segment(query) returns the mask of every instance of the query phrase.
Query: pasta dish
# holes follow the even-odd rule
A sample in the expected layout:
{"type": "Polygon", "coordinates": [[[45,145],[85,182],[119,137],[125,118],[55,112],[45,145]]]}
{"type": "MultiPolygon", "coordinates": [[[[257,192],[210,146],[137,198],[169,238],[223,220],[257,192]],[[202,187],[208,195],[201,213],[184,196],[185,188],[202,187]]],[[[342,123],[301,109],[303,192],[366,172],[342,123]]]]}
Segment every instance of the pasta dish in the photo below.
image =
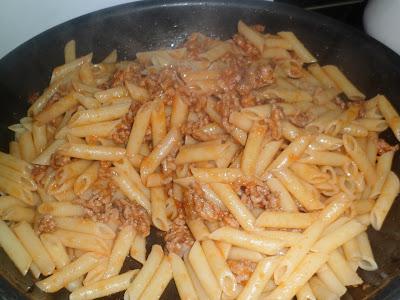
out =
{"type": "Polygon", "coordinates": [[[65,63],[53,69],[49,85],[42,93],[31,97],[31,106],[19,123],[9,126],[16,136],[9,146],[9,153],[0,152],[0,245],[23,276],[29,272],[37,279],[36,286],[47,294],[67,288],[71,300],[94,299],[123,291],[125,300],[160,298],[169,282],[173,280],[181,299],[255,299],[340,299],[349,287],[364,284],[356,270],[372,271],[378,269],[366,231],[369,226],[379,231],[399,191],[399,178],[390,168],[398,145],[391,145],[378,135],[389,128],[400,141],[400,117],[384,95],[364,95],[339,68],[333,65],[321,65],[292,32],[265,33],[262,25],[249,26],[239,20],[237,34],[225,41],[210,38],[200,33],[192,33],[181,47],[136,53],[136,60],[118,62],[115,49],[99,63],[92,62],[92,53],[77,58],[75,40],[68,41],[64,49],[65,63]],[[165,245],[151,245],[151,251],[146,254],[146,241],[152,225],[162,234],[165,245]],[[122,267],[128,256],[142,264],[141,268],[130,270],[122,267]]]}

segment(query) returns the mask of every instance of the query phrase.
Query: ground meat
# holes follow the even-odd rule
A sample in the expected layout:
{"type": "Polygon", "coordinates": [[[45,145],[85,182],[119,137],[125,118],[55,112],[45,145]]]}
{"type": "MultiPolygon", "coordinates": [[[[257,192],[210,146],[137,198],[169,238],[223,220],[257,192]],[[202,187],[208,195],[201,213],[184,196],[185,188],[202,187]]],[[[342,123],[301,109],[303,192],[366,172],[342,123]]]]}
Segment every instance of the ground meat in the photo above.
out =
{"type": "Polygon", "coordinates": [[[223,215],[223,211],[215,204],[209,201],[204,198],[204,194],[199,184],[195,183],[191,188],[185,189],[184,194],[183,204],[184,212],[187,218],[190,219],[202,218],[203,220],[210,221],[217,221],[221,219],[223,215]]]}
{"type": "Polygon", "coordinates": [[[110,220],[115,220],[120,226],[133,225],[136,231],[145,236],[149,235],[150,231],[150,218],[147,212],[139,205],[128,200],[117,188],[111,178],[112,174],[112,163],[108,161],[101,161],[97,179],[90,188],[77,198],[74,202],[83,206],[86,210],[86,216],[96,221],[103,222],[107,222],[110,220]]]}
{"type": "Polygon", "coordinates": [[[240,99],[238,96],[232,93],[233,94],[228,95],[228,94],[223,95],[219,100],[216,105],[216,111],[221,115],[223,119],[229,120],[229,117],[232,112],[239,111],[241,110],[240,99]]]}
{"type": "Polygon", "coordinates": [[[259,208],[273,210],[279,210],[279,201],[277,197],[269,190],[269,188],[261,183],[255,183],[257,182],[239,180],[239,181],[234,182],[233,187],[239,196],[241,200],[244,204],[251,209],[255,208],[259,208]]]}
{"type": "Polygon", "coordinates": [[[233,37],[233,40],[235,44],[236,45],[242,50],[245,56],[253,57],[255,58],[259,57],[260,53],[258,49],[244,38],[243,36],[239,34],[235,34],[233,37]]]}
{"type": "Polygon", "coordinates": [[[50,160],[50,166],[55,170],[56,170],[62,167],[71,162],[71,158],[67,156],[62,155],[57,152],[53,153],[50,160]]]}
{"type": "Polygon", "coordinates": [[[386,141],[382,139],[378,139],[378,145],[377,143],[378,149],[378,155],[381,155],[387,152],[392,151],[397,151],[399,149],[399,145],[392,146],[386,142],[386,141]]]}
{"type": "Polygon", "coordinates": [[[223,225],[229,226],[235,228],[239,228],[240,226],[240,225],[234,216],[228,211],[223,211],[222,214],[222,221],[221,221],[223,225]]]}
{"type": "Polygon", "coordinates": [[[123,117],[120,124],[118,124],[111,137],[112,139],[116,144],[125,145],[127,144],[131,130],[134,121],[134,117],[141,105],[137,102],[133,102],[128,112],[123,117]]]}
{"type": "Polygon", "coordinates": [[[181,128],[182,134],[193,135],[194,132],[198,131],[198,129],[203,127],[209,124],[211,120],[210,119],[208,115],[206,113],[202,112],[203,113],[198,114],[198,118],[194,121],[189,121],[184,124],[181,128]]]}
{"type": "Polygon", "coordinates": [[[112,174],[111,170],[112,164],[112,162],[108,161],[101,161],[99,162],[100,166],[98,173],[98,178],[101,179],[108,179],[110,178],[112,174]]]}
{"type": "Polygon", "coordinates": [[[165,235],[164,238],[168,252],[174,253],[182,257],[185,253],[189,251],[194,242],[194,240],[191,234],[189,229],[186,224],[185,219],[182,208],[178,207],[178,215],[173,221],[169,229],[165,235]]]}
{"type": "Polygon", "coordinates": [[[42,215],[38,220],[36,230],[38,235],[40,235],[42,233],[50,233],[56,230],[56,224],[52,216],[50,215],[42,215]]]}
{"type": "Polygon", "coordinates": [[[200,33],[194,33],[189,36],[187,40],[184,44],[183,47],[187,48],[187,54],[189,58],[196,58],[203,52],[205,52],[208,46],[211,39],[200,33]]]}
{"type": "Polygon", "coordinates": [[[240,103],[242,107],[248,107],[255,106],[257,104],[257,100],[255,96],[252,94],[246,94],[248,95],[244,95],[240,100],[240,103]]]}
{"type": "Polygon", "coordinates": [[[347,102],[340,97],[336,97],[333,102],[343,110],[347,109],[348,106],[347,102]]]}
{"type": "Polygon", "coordinates": [[[33,165],[33,168],[31,172],[32,179],[38,184],[41,184],[41,181],[46,174],[46,173],[49,168],[49,166],[41,165],[33,165]]]}
{"type": "Polygon", "coordinates": [[[257,264],[258,263],[247,260],[227,260],[228,265],[235,276],[236,280],[239,284],[246,285],[247,282],[255,270],[257,264]]]}
{"type": "Polygon", "coordinates": [[[311,123],[311,116],[309,113],[305,112],[298,112],[293,115],[289,116],[288,117],[289,121],[293,124],[299,127],[304,128],[310,121],[311,123]]]}
{"type": "Polygon", "coordinates": [[[98,172],[98,176],[97,180],[93,183],[89,190],[85,191],[79,198],[75,199],[76,203],[81,205],[86,208],[86,212],[87,216],[97,221],[107,222],[111,216],[118,218],[118,210],[113,206],[112,199],[112,193],[115,192],[115,187],[111,179],[112,174],[111,171],[111,162],[105,161],[100,161],[100,167],[98,172]]]}
{"type": "Polygon", "coordinates": [[[271,113],[270,117],[266,120],[269,130],[269,134],[271,135],[272,139],[277,140],[281,139],[282,132],[281,123],[280,121],[284,118],[284,114],[282,109],[279,107],[273,107],[271,113]]]}
{"type": "Polygon", "coordinates": [[[123,66],[115,71],[109,84],[109,87],[115,87],[124,85],[125,80],[126,81],[131,82],[135,82],[135,83],[139,81],[141,77],[140,73],[142,69],[140,65],[136,63],[130,63],[126,66],[123,66]]]}
{"type": "Polygon", "coordinates": [[[246,68],[242,77],[236,88],[240,95],[248,95],[252,91],[275,82],[275,78],[273,73],[274,71],[273,66],[266,62],[261,63],[252,63],[246,68]]]}
{"type": "Polygon", "coordinates": [[[99,140],[98,136],[93,135],[89,135],[85,137],[85,140],[88,145],[93,145],[91,146],[99,145],[99,140]]]}
{"type": "Polygon", "coordinates": [[[130,201],[125,200],[121,199],[122,200],[114,200],[112,205],[118,208],[119,214],[119,219],[121,223],[121,226],[132,225],[139,234],[143,236],[148,236],[150,233],[150,218],[148,214],[145,209],[138,205],[130,201]]]}
{"type": "Polygon", "coordinates": [[[86,210],[86,215],[95,221],[106,222],[110,219],[111,216],[117,217],[119,212],[113,208],[112,202],[111,193],[107,187],[103,188],[105,189],[95,188],[90,189],[81,195],[74,202],[83,206],[86,210]]]}

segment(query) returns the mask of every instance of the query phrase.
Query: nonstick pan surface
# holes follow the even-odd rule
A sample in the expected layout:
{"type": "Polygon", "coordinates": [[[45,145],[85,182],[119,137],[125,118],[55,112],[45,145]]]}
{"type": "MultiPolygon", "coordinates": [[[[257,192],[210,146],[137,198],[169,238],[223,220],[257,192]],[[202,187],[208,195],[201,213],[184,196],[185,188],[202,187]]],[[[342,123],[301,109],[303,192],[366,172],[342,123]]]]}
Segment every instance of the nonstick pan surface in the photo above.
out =
{"type": "MultiPolygon", "coordinates": [[[[236,31],[237,22],[241,19],[247,23],[266,25],[266,32],[293,31],[312,53],[316,55],[321,64],[337,64],[368,98],[382,92],[390,99],[396,108],[400,111],[400,57],[377,41],[354,29],[332,19],[291,6],[263,1],[156,1],[151,0],[123,5],[95,12],[72,20],[55,27],[39,35],[20,46],[5,57],[0,62],[0,147],[2,151],[8,151],[8,143],[12,136],[7,126],[16,122],[25,115],[28,105],[27,98],[35,92],[40,92],[48,85],[52,69],[63,63],[63,49],[66,42],[72,39],[76,39],[78,55],[94,52],[94,61],[102,60],[113,48],[118,49],[119,59],[135,59],[135,52],[176,46],[182,43],[189,34],[197,31],[213,37],[224,39],[230,38],[236,31]]],[[[344,299],[400,299],[400,205],[397,198],[381,232],[369,231],[374,253],[379,266],[376,272],[360,272],[366,284],[361,287],[351,289],[344,299]]],[[[31,276],[22,277],[4,252],[0,249],[0,298],[7,299],[33,298],[38,299],[68,299],[68,293],[64,291],[51,295],[41,293],[34,285],[34,280],[31,276]]],[[[171,282],[161,299],[178,299],[178,293],[171,282]]],[[[154,229],[148,240],[148,245],[161,241],[154,229]]],[[[393,166],[395,173],[400,174],[400,162],[397,154],[393,166]]],[[[385,137],[392,143],[396,143],[392,133],[387,133],[385,137]]],[[[120,294],[113,298],[121,298],[120,294]]]]}

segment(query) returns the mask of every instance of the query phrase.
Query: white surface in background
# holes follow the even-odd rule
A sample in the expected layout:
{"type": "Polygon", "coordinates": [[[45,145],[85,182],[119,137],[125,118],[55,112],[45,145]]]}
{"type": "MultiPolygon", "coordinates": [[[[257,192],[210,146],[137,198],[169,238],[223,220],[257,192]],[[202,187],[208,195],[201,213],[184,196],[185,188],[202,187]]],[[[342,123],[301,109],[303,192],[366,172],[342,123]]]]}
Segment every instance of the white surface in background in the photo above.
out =
{"type": "Polygon", "coordinates": [[[364,13],[364,27],[367,33],[393,50],[400,54],[400,36],[399,32],[400,26],[400,0],[370,0],[368,3],[364,13]]]}
{"type": "Polygon", "coordinates": [[[66,21],[93,11],[124,3],[133,2],[138,0],[0,0],[0,58],[4,56],[9,52],[24,42],[44,31],[50,28],[66,21]]]}
{"type": "Polygon", "coordinates": [[[133,2],[132,0],[0,0],[0,58],[2,57],[22,43],[42,32],[54,26],[84,14],[104,8],[124,3],[133,2]]]}

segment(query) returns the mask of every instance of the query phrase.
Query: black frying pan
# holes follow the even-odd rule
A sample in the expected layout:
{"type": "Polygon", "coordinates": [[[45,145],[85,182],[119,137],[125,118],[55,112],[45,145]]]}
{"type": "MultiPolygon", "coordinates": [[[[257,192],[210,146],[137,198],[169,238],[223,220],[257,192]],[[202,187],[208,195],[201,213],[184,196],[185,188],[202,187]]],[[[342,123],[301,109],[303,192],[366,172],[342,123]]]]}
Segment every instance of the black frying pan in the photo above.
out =
{"type": "MultiPolygon", "coordinates": [[[[0,146],[2,151],[7,150],[11,134],[7,129],[8,125],[16,122],[25,115],[28,106],[27,99],[32,93],[43,90],[48,84],[52,68],[63,63],[63,47],[68,40],[73,39],[77,41],[78,54],[82,55],[94,51],[94,61],[102,60],[113,48],[118,49],[119,59],[134,59],[135,52],[179,45],[183,42],[189,33],[199,31],[210,36],[226,39],[236,32],[237,21],[241,19],[250,24],[265,24],[268,32],[287,30],[293,31],[311,52],[315,54],[322,64],[335,64],[342,68],[352,81],[369,97],[373,96],[377,93],[384,93],[392,102],[396,108],[400,110],[400,57],[380,43],[358,31],[336,21],[295,7],[261,1],[220,0],[216,1],[170,1],[154,0],[123,5],[95,12],[62,24],[47,31],[28,41],[0,60],[0,146]]],[[[366,284],[363,288],[351,289],[345,297],[349,299],[400,299],[400,281],[397,277],[400,273],[400,205],[396,200],[381,232],[369,231],[379,268],[376,272],[360,272],[366,284]]],[[[0,295],[2,299],[20,299],[24,297],[39,299],[67,299],[68,292],[63,291],[54,295],[45,295],[35,288],[31,276],[22,277],[1,249],[0,252],[0,295]]],[[[178,295],[174,286],[171,282],[164,294],[162,299],[177,299],[178,295]]],[[[399,156],[395,157],[394,170],[400,174],[399,156]]],[[[149,239],[150,244],[158,238],[154,231],[149,239]]],[[[388,132],[387,137],[391,143],[395,143],[394,137],[388,132]]]]}

